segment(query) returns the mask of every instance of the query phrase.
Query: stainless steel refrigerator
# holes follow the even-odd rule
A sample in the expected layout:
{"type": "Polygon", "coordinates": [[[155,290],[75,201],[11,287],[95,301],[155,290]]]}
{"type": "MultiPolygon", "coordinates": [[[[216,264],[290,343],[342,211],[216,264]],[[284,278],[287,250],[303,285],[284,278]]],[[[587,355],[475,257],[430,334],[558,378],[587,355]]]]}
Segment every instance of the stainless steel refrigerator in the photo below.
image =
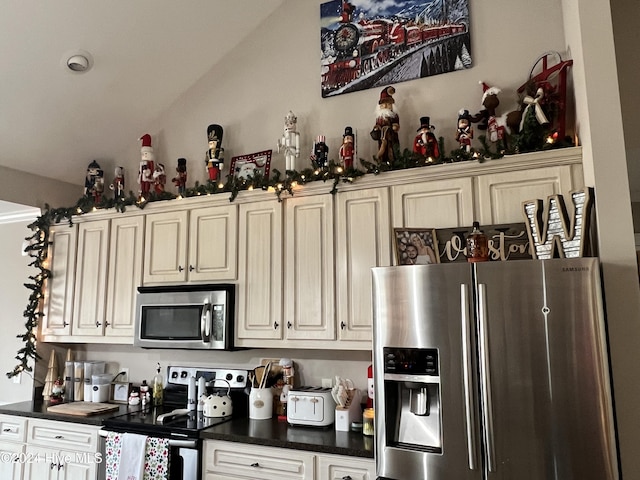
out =
{"type": "Polygon", "coordinates": [[[596,258],[584,258],[385,267],[373,268],[374,318],[375,441],[376,472],[378,477],[399,480],[616,480],[619,476],[599,266],[596,258]]]}

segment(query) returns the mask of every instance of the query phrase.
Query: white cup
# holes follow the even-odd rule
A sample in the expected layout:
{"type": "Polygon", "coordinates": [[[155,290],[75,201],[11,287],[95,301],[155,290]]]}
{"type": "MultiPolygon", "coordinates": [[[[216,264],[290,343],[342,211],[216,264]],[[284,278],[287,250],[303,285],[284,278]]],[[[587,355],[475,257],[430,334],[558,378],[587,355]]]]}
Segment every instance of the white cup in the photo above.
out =
{"type": "Polygon", "coordinates": [[[249,397],[249,418],[259,420],[272,418],[273,402],[273,393],[271,388],[252,388],[249,397]]]}

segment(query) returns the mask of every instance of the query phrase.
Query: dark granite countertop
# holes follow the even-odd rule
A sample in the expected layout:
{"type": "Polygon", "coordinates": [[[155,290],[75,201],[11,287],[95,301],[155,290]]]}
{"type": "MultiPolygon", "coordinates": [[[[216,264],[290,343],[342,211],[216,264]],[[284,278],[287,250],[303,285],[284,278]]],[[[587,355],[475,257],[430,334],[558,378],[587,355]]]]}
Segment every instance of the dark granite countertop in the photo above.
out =
{"type": "Polygon", "coordinates": [[[25,401],[23,402],[0,405],[0,414],[3,414],[59,421],[63,421],[90,425],[101,426],[104,420],[113,416],[126,414],[127,412],[140,409],[138,407],[130,407],[124,404],[120,405],[118,410],[105,413],[87,416],[72,415],[48,412],[47,409],[50,405],[48,402],[40,401],[35,402],[31,401],[25,401]]]}
{"type": "MultiPolygon", "coordinates": [[[[201,431],[202,438],[276,447],[366,458],[374,458],[374,438],[365,436],[360,432],[346,432],[336,431],[333,425],[323,428],[299,426],[290,426],[286,422],[275,419],[263,420],[254,420],[246,418],[238,418],[201,431]]],[[[118,410],[102,414],[87,416],[68,415],[48,412],[49,403],[41,401],[24,401],[0,406],[0,414],[10,415],[101,426],[104,420],[113,416],[121,415],[140,408],[120,404],[118,410]]]]}
{"type": "Polygon", "coordinates": [[[239,418],[204,430],[201,434],[201,438],[229,441],[249,444],[289,448],[324,453],[369,458],[374,458],[374,438],[365,436],[360,432],[348,432],[336,431],[333,425],[324,428],[288,425],[286,421],[280,421],[276,419],[260,420],[254,420],[246,418],[239,418]]]}

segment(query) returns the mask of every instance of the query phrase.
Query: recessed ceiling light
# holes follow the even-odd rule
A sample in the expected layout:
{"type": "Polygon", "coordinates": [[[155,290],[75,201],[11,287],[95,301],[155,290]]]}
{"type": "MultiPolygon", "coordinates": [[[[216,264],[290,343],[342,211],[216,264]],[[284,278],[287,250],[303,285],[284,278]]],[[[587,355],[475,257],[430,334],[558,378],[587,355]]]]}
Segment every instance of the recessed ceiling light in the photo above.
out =
{"type": "Polygon", "coordinates": [[[67,70],[73,73],[85,73],[91,69],[93,65],[93,59],[90,53],[83,50],[74,50],[76,51],[69,52],[64,55],[62,61],[63,64],[67,70]]]}

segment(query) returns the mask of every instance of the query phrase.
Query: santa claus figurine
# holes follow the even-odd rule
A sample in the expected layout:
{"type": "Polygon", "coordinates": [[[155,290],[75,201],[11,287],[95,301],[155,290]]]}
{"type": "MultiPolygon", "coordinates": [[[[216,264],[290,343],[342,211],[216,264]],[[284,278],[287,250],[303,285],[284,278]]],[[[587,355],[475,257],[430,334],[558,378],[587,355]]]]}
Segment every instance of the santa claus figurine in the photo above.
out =
{"type": "Polygon", "coordinates": [[[138,140],[142,140],[140,166],[138,174],[138,182],[140,186],[139,192],[141,197],[144,198],[149,194],[151,186],[154,181],[153,179],[154,165],[154,152],[151,143],[151,137],[149,134],[145,134],[138,140]]]}
{"type": "Polygon", "coordinates": [[[215,182],[220,180],[220,174],[224,164],[224,149],[221,147],[223,132],[222,126],[216,124],[208,125],[207,132],[209,148],[207,152],[205,161],[210,181],[215,182]]]}
{"type": "Polygon", "coordinates": [[[355,146],[354,135],[352,127],[346,126],[344,131],[343,138],[343,142],[339,150],[339,157],[342,164],[346,171],[347,170],[353,168],[354,164],[355,150],[355,146]]]}
{"type": "Polygon", "coordinates": [[[392,96],[395,92],[394,87],[388,86],[382,90],[376,111],[376,122],[370,134],[372,139],[378,142],[377,160],[381,163],[391,164],[394,159],[394,149],[399,147],[399,141],[398,132],[400,127],[398,114],[394,111],[394,100],[392,96]]]}
{"type": "Polygon", "coordinates": [[[420,120],[421,124],[420,128],[418,128],[416,137],[414,138],[413,147],[414,153],[426,158],[430,163],[438,159],[440,155],[438,143],[437,139],[433,132],[435,128],[433,125],[430,125],[430,117],[421,117],[420,120]]]}

